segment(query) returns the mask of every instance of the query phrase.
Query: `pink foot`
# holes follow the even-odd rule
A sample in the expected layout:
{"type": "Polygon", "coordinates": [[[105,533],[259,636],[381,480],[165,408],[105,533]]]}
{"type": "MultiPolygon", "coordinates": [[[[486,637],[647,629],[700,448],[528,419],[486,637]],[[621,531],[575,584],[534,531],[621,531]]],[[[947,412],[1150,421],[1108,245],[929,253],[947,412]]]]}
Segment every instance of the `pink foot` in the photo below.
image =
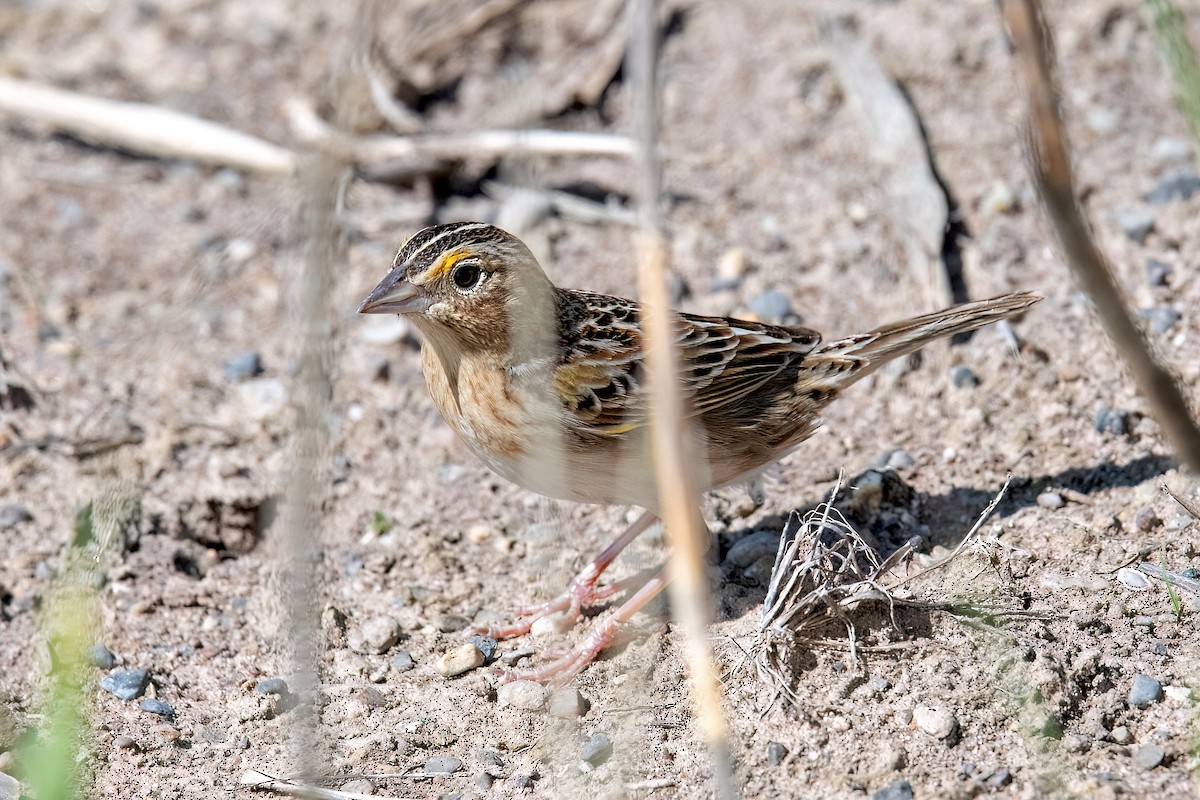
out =
{"type": "Polygon", "coordinates": [[[537,621],[553,614],[562,614],[569,627],[577,623],[583,609],[607,600],[624,588],[621,584],[599,587],[595,585],[600,576],[600,571],[595,563],[591,563],[572,580],[566,592],[550,601],[518,609],[513,615],[517,620],[505,626],[491,625],[475,629],[473,633],[486,635],[500,639],[511,638],[527,634],[537,621]]]}

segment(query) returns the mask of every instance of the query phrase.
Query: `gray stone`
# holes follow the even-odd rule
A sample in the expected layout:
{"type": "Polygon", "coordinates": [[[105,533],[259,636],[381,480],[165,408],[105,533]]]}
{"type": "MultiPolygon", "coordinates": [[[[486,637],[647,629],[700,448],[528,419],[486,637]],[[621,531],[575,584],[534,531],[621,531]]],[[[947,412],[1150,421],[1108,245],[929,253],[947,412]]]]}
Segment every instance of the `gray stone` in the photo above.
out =
{"type": "Polygon", "coordinates": [[[774,557],[778,550],[780,539],[780,534],[773,531],[757,531],[739,540],[731,546],[726,556],[725,561],[736,568],[743,569],[765,557],[774,557]]]}
{"type": "MultiPolygon", "coordinates": [[[[436,626],[440,632],[447,633],[454,633],[465,629],[471,622],[461,615],[453,614],[442,614],[437,619],[436,626]]],[[[485,652],[485,660],[487,655],[485,652]]]]}
{"type": "Polygon", "coordinates": [[[555,690],[550,696],[548,704],[548,711],[550,715],[564,719],[575,719],[587,713],[590,708],[590,704],[584,696],[575,688],[568,686],[555,690]]]}
{"type": "Polygon", "coordinates": [[[1114,211],[1114,218],[1120,228],[1128,238],[1139,244],[1143,243],[1149,234],[1154,229],[1155,221],[1155,216],[1152,210],[1144,208],[1124,208],[1114,211]]]}
{"type": "Polygon", "coordinates": [[[383,654],[398,642],[400,634],[399,624],[393,618],[381,615],[371,618],[349,632],[347,641],[351,649],[361,653],[374,654],[383,654]]]}
{"type": "Polygon", "coordinates": [[[545,688],[537,682],[525,680],[517,680],[500,686],[497,692],[497,701],[500,708],[509,706],[523,710],[532,711],[540,709],[545,705],[546,697],[545,688]]]}
{"type": "Polygon", "coordinates": [[[396,672],[401,673],[410,671],[415,668],[415,663],[411,654],[406,650],[400,650],[392,657],[392,667],[396,672]]]}
{"type": "Polygon", "coordinates": [[[458,758],[450,756],[444,757],[437,757],[427,760],[424,765],[423,772],[430,774],[449,774],[457,772],[461,770],[463,766],[463,761],[458,758]]]}
{"type": "Polygon", "coordinates": [[[1114,743],[1123,745],[1128,744],[1132,741],[1132,734],[1127,726],[1121,725],[1113,728],[1109,737],[1114,743]]]}
{"type": "Polygon", "coordinates": [[[264,371],[260,354],[254,351],[247,351],[237,355],[223,363],[222,368],[225,379],[230,382],[237,382],[245,380],[261,375],[264,371]]]}
{"type": "Polygon", "coordinates": [[[0,773],[0,800],[20,800],[21,796],[21,783],[11,776],[5,773],[0,773]]]}
{"type": "Polygon", "coordinates": [[[87,655],[88,662],[99,668],[108,670],[114,668],[116,661],[114,654],[103,644],[98,643],[89,648],[87,655]]]}
{"type": "Polygon", "coordinates": [[[893,782],[872,794],[872,800],[913,800],[914,794],[913,788],[908,781],[901,779],[893,782]]]}
{"type": "Polygon", "coordinates": [[[237,384],[237,392],[247,416],[255,420],[266,420],[278,415],[287,407],[289,396],[287,388],[283,382],[275,378],[259,377],[249,379],[237,384]]]}
{"type": "Polygon", "coordinates": [[[1166,333],[1178,324],[1181,318],[1180,313],[1170,306],[1159,306],[1139,311],[1139,316],[1147,320],[1151,329],[1158,334],[1166,333]]]}
{"type": "Polygon", "coordinates": [[[1148,258],[1145,263],[1147,279],[1148,284],[1153,287],[1164,287],[1168,285],[1170,277],[1173,272],[1173,268],[1169,264],[1152,258],[1148,258]]]}
{"type": "Polygon", "coordinates": [[[164,701],[152,698],[146,698],[141,701],[138,707],[142,710],[162,717],[168,721],[174,720],[175,716],[175,712],[172,706],[164,701]]]}
{"type": "Polygon", "coordinates": [[[482,653],[486,663],[490,663],[495,657],[498,646],[498,642],[494,637],[481,635],[475,635],[470,637],[469,641],[477,647],[482,653]]]}
{"type": "Polygon", "coordinates": [[[770,289],[757,294],[749,303],[748,308],[755,317],[762,321],[779,323],[793,314],[792,307],[789,299],[782,293],[775,289],[770,289]]]}
{"type": "Polygon", "coordinates": [[[1160,166],[1173,163],[1186,162],[1194,158],[1191,143],[1184,139],[1169,137],[1161,137],[1153,143],[1150,153],[1150,157],[1153,164],[1160,166]]]}
{"type": "Polygon", "coordinates": [[[1163,747],[1153,744],[1143,744],[1137,748],[1134,754],[1134,760],[1137,765],[1143,769],[1148,770],[1156,768],[1163,762],[1165,755],[1165,751],[1163,747]]]}
{"type": "Polygon", "coordinates": [[[885,469],[896,470],[901,470],[913,468],[916,463],[914,458],[905,450],[901,448],[895,448],[888,455],[886,461],[883,465],[885,469]]]}
{"type": "Polygon", "coordinates": [[[26,506],[19,503],[10,503],[0,508],[0,529],[6,529],[15,527],[22,523],[34,520],[33,516],[26,506]]]}
{"type": "Polygon", "coordinates": [[[788,749],[782,744],[778,742],[772,741],[767,744],[767,760],[769,765],[773,767],[779,766],[789,753],[788,749]]]}
{"type": "Polygon", "coordinates": [[[580,758],[593,767],[598,767],[607,761],[613,754],[613,745],[611,740],[604,732],[598,732],[589,737],[585,742],[580,752],[580,758]]]}
{"type": "Polygon", "coordinates": [[[979,386],[981,382],[977,374],[970,367],[963,365],[952,367],[950,375],[953,385],[958,388],[969,388],[979,386]]]}
{"type": "Polygon", "coordinates": [[[145,691],[149,682],[149,670],[144,668],[126,670],[115,670],[101,679],[99,687],[123,700],[133,700],[141,696],[145,691]]]}
{"type": "Polygon", "coordinates": [[[1097,432],[1122,436],[1129,433],[1129,412],[1103,407],[1097,411],[1094,420],[1094,425],[1097,432]]]}
{"type": "Polygon", "coordinates": [[[260,679],[254,686],[253,693],[261,695],[285,695],[289,693],[289,688],[285,680],[281,678],[260,679]]]}
{"type": "Polygon", "coordinates": [[[1012,780],[1012,775],[1010,770],[1005,767],[1001,767],[994,772],[986,781],[989,787],[994,788],[1001,788],[1008,785],[1012,780]]]}
{"type": "Polygon", "coordinates": [[[1144,198],[1150,204],[1158,205],[1189,200],[1194,195],[1200,191],[1200,177],[1191,171],[1168,176],[1162,179],[1144,198]]]}
{"type": "Polygon", "coordinates": [[[1162,698],[1162,685],[1160,681],[1150,676],[1143,674],[1136,674],[1133,679],[1128,698],[1129,705],[1135,708],[1143,709],[1162,698]]]}

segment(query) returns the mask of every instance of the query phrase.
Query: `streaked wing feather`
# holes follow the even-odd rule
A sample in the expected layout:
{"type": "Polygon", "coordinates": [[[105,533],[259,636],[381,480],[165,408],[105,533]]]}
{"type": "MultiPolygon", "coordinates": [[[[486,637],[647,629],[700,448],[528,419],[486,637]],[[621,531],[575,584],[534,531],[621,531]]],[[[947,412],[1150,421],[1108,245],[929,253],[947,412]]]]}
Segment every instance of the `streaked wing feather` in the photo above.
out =
{"type": "MultiPolygon", "coordinates": [[[[647,399],[644,383],[643,346],[638,305],[624,299],[581,292],[563,292],[559,303],[564,305],[561,362],[555,374],[555,389],[579,431],[615,437],[647,424],[647,399]]],[[[681,377],[693,416],[709,413],[742,401],[796,363],[820,342],[817,332],[801,328],[786,328],[745,321],[680,314],[675,324],[682,365],[681,377]]]]}

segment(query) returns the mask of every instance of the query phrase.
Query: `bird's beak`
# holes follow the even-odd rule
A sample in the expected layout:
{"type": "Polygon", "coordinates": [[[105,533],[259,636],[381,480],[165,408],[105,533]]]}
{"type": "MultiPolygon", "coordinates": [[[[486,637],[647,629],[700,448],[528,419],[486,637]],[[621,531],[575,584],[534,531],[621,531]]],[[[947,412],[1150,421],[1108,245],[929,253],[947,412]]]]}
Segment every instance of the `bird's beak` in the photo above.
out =
{"type": "Polygon", "coordinates": [[[393,269],[371,292],[359,306],[358,314],[379,314],[386,313],[407,314],[424,312],[429,306],[429,300],[419,292],[419,288],[407,279],[403,269],[393,269]]]}

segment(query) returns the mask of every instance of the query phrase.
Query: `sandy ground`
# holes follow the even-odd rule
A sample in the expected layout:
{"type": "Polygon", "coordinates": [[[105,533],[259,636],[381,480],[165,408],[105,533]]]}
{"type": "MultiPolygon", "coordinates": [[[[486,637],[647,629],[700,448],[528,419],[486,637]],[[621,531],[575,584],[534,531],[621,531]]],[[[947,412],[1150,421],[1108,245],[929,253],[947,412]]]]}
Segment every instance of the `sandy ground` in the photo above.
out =
{"type": "MultiPolygon", "coordinates": [[[[1130,587],[1116,571],[1146,560],[1178,573],[1200,566],[1200,526],[1158,487],[1200,498],[1197,479],[1180,471],[1053,246],[1027,181],[1019,136],[1020,96],[993,3],[910,0],[865,4],[717,3],[674,3],[662,54],[664,156],[675,264],[690,290],[681,305],[705,313],[744,313],[774,289],[806,324],[834,337],[929,309],[924,279],[908,268],[860,115],[838,84],[818,25],[825,14],[852,10],[861,37],[912,98],[963,226],[964,279],[973,298],[1032,288],[1047,299],[1013,325],[1021,355],[994,329],[876,374],[830,408],[823,431],[766,476],[762,499],[728,488],[705,501],[716,537],[714,646],[723,669],[737,783],[749,797],[905,797],[905,780],[916,797],[1195,797],[1197,664],[1200,600],[1182,589],[1178,609],[1161,583],[1130,587]],[[739,567],[729,548],[826,498],[840,469],[856,477],[895,449],[900,494],[879,507],[846,506],[867,537],[886,549],[920,533],[926,557],[955,546],[1011,472],[1012,488],[981,534],[994,544],[969,550],[937,582],[939,597],[1032,613],[973,625],[942,613],[902,614],[902,631],[863,619],[859,643],[878,645],[856,662],[840,647],[819,648],[796,665],[796,705],[778,704],[741,657],[764,595],[762,561],[739,567]],[[1166,686],[1141,708],[1129,700],[1138,674],[1166,686]],[[979,382],[954,381],[952,367],[970,367],[979,382]]],[[[633,191],[632,168],[614,158],[522,156],[462,166],[442,177],[351,182],[332,293],[330,450],[319,470],[320,739],[298,764],[290,746],[304,713],[258,681],[288,676],[280,524],[273,520],[293,458],[297,325],[286,310],[306,244],[297,182],[120,153],[8,119],[0,131],[0,352],[33,406],[0,408],[0,507],[23,506],[0,516],[0,700],[21,727],[34,724],[47,669],[39,613],[61,567],[78,510],[97,497],[138,500],[136,532],[107,567],[97,637],[122,669],[149,669],[147,694],[129,702],[93,685],[85,774],[93,797],[235,797],[244,772],[355,774],[348,790],[404,797],[700,797],[710,792],[708,758],[693,722],[676,634],[652,621],[573,682],[589,710],[570,719],[513,705],[486,668],[448,681],[433,665],[461,643],[464,624],[552,594],[625,522],[630,509],[568,506],[532,495],[487,472],[442,424],[423,387],[415,338],[392,324],[352,314],[406,236],[433,219],[496,218],[499,204],[477,192],[480,177],[539,188],[592,185],[621,196],[633,191]],[[261,355],[261,376],[227,376],[224,364],[246,351],[261,355]],[[595,733],[610,738],[612,756],[582,760],[595,733]],[[172,719],[138,706],[147,697],[170,704],[172,719]]],[[[0,7],[0,70],[90,93],[175,107],[287,144],[286,97],[328,97],[367,28],[349,5],[164,1],[69,4],[32,1],[0,7]]],[[[1051,5],[1085,205],[1133,305],[1152,310],[1147,334],[1194,398],[1200,385],[1200,196],[1151,206],[1144,195],[1197,163],[1139,3],[1086,1],[1051,5]],[[1139,242],[1122,231],[1121,214],[1147,208],[1154,228],[1139,242]],[[1172,269],[1162,286],[1148,280],[1148,258],[1172,269]]],[[[625,133],[629,92],[622,81],[545,122],[521,88],[558,74],[609,4],[533,3],[426,63],[407,65],[431,131],[518,124],[625,133]]],[[[530,238],[556,283],[630,295],[635,285],[629,228],[551,217],[530,238]]],[[[472,5],[385,8],[381,49],[394,64],[472,5]]],[[[625,577],[666,557],[661,536],[646,536],[615,567],[625,577]]],[[[583,630],[500,643],[500,652],[572,646],[583,630]]],[[[0,769],[23,778],[21,750],[5,724],[0,769]]]]}

